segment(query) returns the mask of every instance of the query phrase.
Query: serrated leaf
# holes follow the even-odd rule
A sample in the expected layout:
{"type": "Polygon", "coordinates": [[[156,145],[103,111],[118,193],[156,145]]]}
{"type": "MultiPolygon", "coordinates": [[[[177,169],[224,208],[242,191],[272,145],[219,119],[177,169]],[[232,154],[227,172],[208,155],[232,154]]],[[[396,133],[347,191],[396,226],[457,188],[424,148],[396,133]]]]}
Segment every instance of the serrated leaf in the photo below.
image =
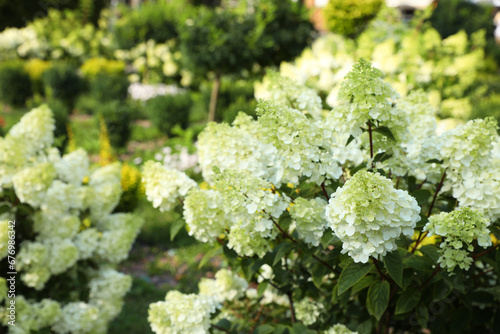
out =
{"type": "Polygon", "coordinates": [[[339,279],[339,283],[338,294],[340,295],[351,287],[355,284],[369,272],[372,264],[366,263],[358,263],[352,262],[345,267],[341,274],[339,279]]]}
{"type": "Polygon", "coordinates": [[[402,293],[398,300],[396,304],[395,314],[403,314],[411,311],[417,305],[420,300],[421,296],[421,292],[414,288],[410,287],[402,293]]]}
{"type": "Polygon", "coordinates": [[[381,134],[389,139],[393,141],[397,141],[396,140],[392,132],[388,127],[384,126],[380,127],[378,127],[373,130],[373,131],[381,134]]]}
{"type": "Polygon", "coordinates": [[[205,254],[201,260],[198,266],[198,269],[201,269],[209,260],[217,255],[223,254],[222,253],[222,247],[216,247],[211,249],[207,252],[205,254]]]}
{"type": "Polygon", "coordinates": [[[273,261],[273,265],[272,266],[276,265],[279,261],[295,247],[295,245],[289,242],[285,242],[280,244],[276,247],[276,255],[273,261]]]}
{"type": "Polygon", "coordinates": [[[179,232],[185,225],[185,222],[182,220],[180,219],[171,224],[170,229],[170,241],[173,241],[175,237],[179,232]]]}
{"type": "Polygon", "coordinates": [[[367,298],[367,302],[370,306],[371,311],[373,315],[379,321],[387,307],[389,303],[390,287],[389,283],[386,281],[380,281],[376,280],[369,288],[367,298]]]}
{"type": "Polygon", "coordinates": [[[397,250],[392,252],[388,253],[384,256],[383,261],[390,275],[401,288],[403,285],[403,261],[399,252],[397,250]]]}

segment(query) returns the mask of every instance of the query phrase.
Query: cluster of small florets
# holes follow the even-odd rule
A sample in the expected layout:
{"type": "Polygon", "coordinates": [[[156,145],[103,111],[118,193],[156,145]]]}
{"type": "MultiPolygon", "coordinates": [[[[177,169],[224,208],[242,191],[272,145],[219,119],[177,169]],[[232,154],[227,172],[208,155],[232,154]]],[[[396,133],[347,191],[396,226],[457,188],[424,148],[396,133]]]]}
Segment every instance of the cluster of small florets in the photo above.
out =
{"type": "Polygon", "coordinates": [[[447,268],[451,273],[457,265],[462,269],[468,270],[473,261],[473,259],[467,255],[474,250],[472,243],[476,238],[479,246],[486,248],[492,244],[488,228],[490,222],[483,214],[476,210],[467,207],[463,207],[448,213],[441,213],[431,216],[423,230],[428,231],[429,236],[436,235],[443,237],[443,241],[440,245],[440,249],[441,256],[438,261],[442,267],[447,268]]]}
{"type": "MultiPolygon", "coordinates": [[[[33,211],[31,216],[34,238],[20,241],[16,264],[22,284],[39,291],[42,296],[47,281],[53,276],[65,273],[77,264],[79,260],[90,259],[99,267],[120,261],[126,257],[142,223],[141,219],[130,214],[111,214],[121,197],[120,165],[115,164],[91,170],[87,154],[81,149],[62,156],[56,148],[50,148],[53,142],[53,119],[50,111],[45,105],[25,115],[0,142],[0,172],[2,181],[0,190],[14,191],[20,202],[30,206],[33,211]],[[4,158],[21,153],[22,157],[13,164],[4,158]]],[[[121,299],[126,291],[122,291],[113,298],[102,299],[91,297],[88,303],[78,302],[62,305],[47,299],[39,303],[25,300],[19,295],[19,321],[27,332],[49,327],[56,333],[105,333],[109,321],[119,313],[122,304],[121,299]]],[[[0,233],[0,259],[7,255],[7,236],[3,228],[0,233]]],[[[15,218],[14,213],[10,211],[1,215],[0,219],[2,227],[15,218]]],[[[115,272],[115,278],[119,276],[121,280],[113,280],[108,284],[115,286],[125,286],[118,281],[131,281],[127,276],[115,272]]],[[[100,277],[90,281],[93,285],[100,277]]],[[[126,285],[122,290],[128,290],[130,284],[126,285]]]]}
{"type": "Polygon", "coordinates": [[[314,324],[317,320],[320,315],[322,310],[324,307],[323,305],[313,300],[308,298],[304,298],[295,304],[295,310],[297,319],[307,326],[314,324]]]}
{"type": "Polygon", "coordinates": [[[442,166],[446,168],[446,180],[443,190],[452,190],[453,197],[458,199],[460,206],[466,206],[482,210],[493,220],[500,217],[500,165],[495,161],[494,144],[498,139],[497,122],[492,118],[471,121],[452,130],[446,132],[440,137],[437,145],[440,157],[443,161],[442,166]]]}
{"type": "Polygon", "coordinates": [[[150,304],[148,320],[149,321],[153,332],[161,334],[173,333],[184,334],[203,334],[207,333],[210,326],[210,320],[211,314],[215,312],[220,305],[211,297],[207,296],[192,294],[183,294],[177,291],[169,291],[166,296],[165,301],[158,302],[150,304]]]}
{"type": "Polygon", "coordinates": [[[384,177],[377,173],[372,173],[365,171],[359,171],[332,195],[326,210],[326,216],[328,224],[343,243],[342,253],[347,253],[357,262],[366,263],[370,256],[377,258],[397,249],[395,241],[402,235],[412,236],[416,223],[420,218],[419,214],[420,210],[416,200],[403,190],[394,189],[391,180],[384,177]]]}
{"type": "Polygon", "coordinates": [[[321,123],[313,122],[298,110],[273,104],[267,101],[259,102],[257,111],[260,115],[259,119],[266,141],[274,145],[277,149],[279,158],[274,160],[278,168],[278,180],[282,183],[298,184],[300,176],[307,176],[312,182],[321,183],[327,179],[337,179],[343,174],[339,162],[334,159],[331,149],[334,145],[331,130],[324,131],[321,123]]]}
{"type": "Polygon", "coordinates": [[[326,220],[325,211],[328,203],[324,200],[320,198],[315,198],[310,200],[300,197],[294,201],[294,202],[290,209],[290,213],[296,224],[296,230],[300,238],[310,245],[314,246],[318,246],[320,242],[326,227],[326,220]]]}
{"type": "Polygon", "coordinates": [[[323,332],[323,334],[356,334],[359,332],[354,332],[348,329],[345,325],[341,324],[337,324],[335,325],[329,329],[323,332]]]}
{"type": "Polygon", "coordinates": [[[193,235],[199,241],[206,242],[220,236],[231,224],[224,209],[222,193],[212,189],[204,190],[193,188],[188,194],[184,202],[184,210],[183,215],[187,225],[189,226],[189,235],[193,235]]]}
{"type": "Polygon", "coordinates": [[[256,86],[255,96],[257,100],[265,99],[270,100],[277,104],[290,107],[301,111],[301,112],[310,114],[314,118],[318,118],[321,116],[322,108],[322,104],[321,99],[318,95],[315,90],[299,84],[287,77],[283,76],[276,72],[270,71],[264,78],[262,84],[256,86]]]}
{"type": "Polygon", "coordinates": [[[213,297],[216,302],[223,303],[226,301],[231,301],[243,297],[248,286],[248,284],[246,280],[226,269],[220,269],[215,275],[215,279],[208,279],[204,278],[200,281],[198,286],[200,295],[209,296],[213,297]]]}
{"type": "Polygon", "coordinates": [[[275,182],[273,175],[275,174],[274,168],[271,168],[269,162],[273,160],[277,153],[276,149],[271,144],[267,144],[262,141],[262,131],[259,124],[248,115],[240,113],[233,122],[233,126],[223,123],[209,123],[202,133],[199,135],[197,144],[199,161],[204,179],[208,182],[212,182],[214,177],[213,167],[217,167],[222,170],[229,169],[236,169],[249,171],[255,176],[271,180],[271,182],[275,182]]]}
{"type": "Polygon", "coordinates": [[[185,196],[190,189],[197,186],[196,182],[191,179],[184,173],[174,169],[168,169],[159,162],[147,161],[143,168],[142,180],[145,186],[147,199],[152,203],[154,208],[159,208],[161,212],[171,210],[178,202],[180,198],[185,196]]]}

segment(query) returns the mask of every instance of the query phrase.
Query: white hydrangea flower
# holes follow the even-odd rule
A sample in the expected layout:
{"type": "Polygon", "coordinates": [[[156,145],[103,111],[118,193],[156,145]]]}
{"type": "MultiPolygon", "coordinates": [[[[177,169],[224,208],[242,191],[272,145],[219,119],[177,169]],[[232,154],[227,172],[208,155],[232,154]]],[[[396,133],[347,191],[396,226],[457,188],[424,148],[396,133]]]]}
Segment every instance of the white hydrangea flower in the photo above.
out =
{"type": "Polygon", "coordinates": [[[152,331],[158,334],[203,334],[207,333],[210,326],[210,317],[220,305],[216,303],[213,298],[205,296],[201,296],[193,294],[186,295],[176,291],[169,291],[166,296],[165,301],[150,304],[148,320],[150,323],[152,331]]]}
{"type": "Polygon", "coordinates": [[[305,326],[313,325],[317,320],[321,313],[321,310],[325,308],[323,305],[313,300],[308,298],[304,298],[295,304],[295,309],[297,320],[301,321],[305,326]]]}
{"type": "Polygon", "coordinates": [[[256,255],[262,258],[267,252],[271,251],[269,240],[275,239],[277,232],[273,232],[270,238],[265,238],[257,231],[249,229],[247,225],[241,222],[237,222],[231,226],[228,238],[227,247],[234,250],[237,253],[242,256],[251,256],[256,255]]]}
{"type": "Polygon", "coordinates": [[[89,175],[89,163],[88,156],[85,150],[81,149],[78,149],[68,154],[67,154],[54,164],[58,175],[60,179],[68,183],[76,185],[80,185],[83,181],[84,177],[89,175]]]}
{"type": "Polygon", "coordinates": [[[50,251],[46,245],[40,242],[30,242],[29,241],[21,243],[21,248],[17,256],[16,270],[21,273],[21,278],[26,285],[40,291],[52,274],[49,269],[49,259],[50,251]]]}
{"type": "Polygon", "coordinates": [[[158,162],[149,161],[143,166],[142,180],[145,186],[147,199],[152,203],[154,208],[159,208],[161,212],[171,210],[178,202],[179,197],[184,197],[190,189],[197,186],[196,182],[189,178],[185,173],[172,169],[167,168],[158,162]]]}
{"type": "Polygon", "coordinates": [[[333,157],[332,147],[334,138],[330,129],[326,129],[322,121],[316,122],[312,121],[299,111],[291,108],[274,105],[267,101],[261,101],[256,109],[260,116],[258,120],[262,127],[265,141],[276,147],[279,158],[274,158],[274,163],[278,169],[278,175],[275,182],[278,187],[282,183],[298,184],[300,176],[307,176],[312,182],[321,183],[328,179],[338,179],[342,174],[342,169],[338,162],[333,157]]]}
{"type": "Polygon", "coordinates": [[[207,182],[213,182],[214,176],[214,167],[218,167],[222,170],[229,169],[234,169],[245,170],[260,178],[267,179],[272,182],[276,182],[276,169],[268,163],[273,160],[277,153],[275,146],[263,142],[263,132],[259,123],[255,121],[248,115],[240,113],[234,121],[232,127],[224,123],[209,123],[205,129],[200,133],[196,145],[198,150],[199,162],[202,169],[202,175],[207,182]]]}
{"type": "Polygon", "coordinates": [[[91,174],[89,184],[89,194],[87,194],[90,203],[91,217],[97,220],[111,213],[118,203],[122,192],[121,183],[121,168],[118,163],[114,163],[100,168],[96,170],[91,174]]]}
{"type": "Polygon", "coordinates": [[[75,237],[73,241],[78,249],[79,253],[79,258],[80,260],[91,258],[94,254],[95,251],[98,247],[100,243],[101,233],[97,229],[93,228],[87,228],[81,232],[75,237]]]}
{"type": "Polygon", "coordinates": [[[248,286],[248,284],[246,280],[240,277],[229,270],[225,269],[220,269],[215,275],[215,280],[211,279],[202,279],[199,283],[199,294],[201,295],[213,297],[218,303],[222,303],[225,301],[231,301],[243,297],[248,286]]]}
{"type": "Polygon", "coordinates": [[[350,330],[344,325],[339,323],[340,324],[337,324],[327,330],[322,333],[324,334],[356,334],[359,332],[354,332],[350,330]]]}
{"type": "Polygon", "coordinates": [[[268,71],[261,84],[255,84],[255,97],[258,101],[262,99],[271,100],[278,105],[287,106],[299,110],[304,113],[308,113],[315,119],[321,117],[322,107],[322,102],[315,90],[298,83],[291,79],[273,71],[268,71]]]}
{"type": "Polygon", "coordinates": [[[183,216],[189,228],[189,235],[194,235],[195,238],[203,242],[207,242],[218,237],[223,233],[225,228],[230,226],[231,222],[227,216],[224,207],[222,194],[220,192],[213,190],[203,190],[195,188],[190,191],[185,199],[183,216]]]}
{"type": "Polygon", "coordinates": [[[326,218],[325,214],[326,210],[327,202],[321,198],[307,199],[299,197],[294,202],[290,209],[290,213],[296,224],[296,229],[300,238],[310,245],[314,246],[318,246],[320,242],[326,227],[326,218]]]}
{"type": "Polygon", "coordinates": [[[342,253],[347,253],[357,262],[367,263],[370,256],[377,258],[397,249],[395,241],[402,235],[409,236],[413,235],[415,226],[420,219],[419,213],[420,209],[416,200],[405,191],[394,188],[390,179],[385,178],[378,173],[372,173],[365,171],[359,171],[332,195],[326,210],[327,223],[343,243],[342,253]]]}
{"type": "Polygon", "coordinates": [[[273,233],[273,217],[278,219],[288,206],[289,199],[286,195],[275,192],[273,185],[262,179],[260,179],[245,171],[231,170],[217,173],[215,184],[216,188],[221,192],[224,202],[224,207],[233,222],[239,221],[241,223],[240,228],[248,228],[252,232],[258,232],[263,238],[272,237],[273,233]]]}
{"type": "Polygon", "coordinates": [[[8,254],[8,239],[9,241],[8,232],[8,224],[9,220],[5,219],[7,220],[0,219],[0,260],[4,259],[8,254]]]}
{"type": "Polygon", "coordinates": [[[101,326],[99,318],[99,308],[83,302],[72,302],[67,304],[62,308],[61,315],[52,328],[56,333],[61,334],[71,333],[72,334],[87,334],[99,333],[103,332],[98,330],[101,326]]]}
{"type": "Polygon", "coordinates": [[[101,268],[97,274],[98,275],[89,282],[90,293],[89,294],[89,304],[97,306],[100,311],[100,317],[103,317],[107,322],[116,317],[122,309],[123,303],[123,298],[130,288],[132,283],[131,276],[120,273],[113,269],[107,268],[101,268]]]}
{"type": "Polygon", "coordinates": [[[33,230],[38,233],[37,240],[41,241],[47,239],[60,239],[73,238],[79,231],[81,224],[79,217],[74,215],[50,215],[42,211],[34,213],[33,220],[33,230]]]}
{"type": "Polygon", "coordinates": [[[474,250],[472,243],[476,238],[479,246],[486,248],[492,245],[490,234],[488,227],[490,222],[483,214],[476,210],[467,207],[463,207],[448,213],[444,212],[431,216],[423,231],[428,231],[428,236],[437,235],[444,237],[444,241],[440,244],[441,252],[441,256],[438,260],[441,266],[452,272],[457,265],[462,269],[468,270],[473,260],[468,254],[474,250]]]}
{"type": "Polygon", "coordinates": [[[26,168],[15,174],[12,179],[13,184],[16,195],[22,203],[27,203],[36,208],[42,204],[46,196],[46,194],[55,176],[55,171],[53,166],[48,163],[42,163],[32,167],[26,168]]]}
{"type": "Polygon", "coordinates": [[[95,252],[100,259],[114,263],[117,263],[123,260],[127,257],[133,242],[135,239],[144,221],[140,217],[130,214],[122,213],[118,213],[107,216],[98,222],[98,227],[104,231],[101,236],[95,252]]]}
{"type": "Polygon", "coordinates": [[[69,239],[51,239],[46,241],[46,243],[50,252],[48,265],[50,270],[52,274],[56,275],[64,272],[75,264],[78,259],[79,254],[78,249],[74,243],[69,239]]]}
{"type": "Polygon", "coordinates": [[[59,317],[61,313],[61,307],[59,303],[53,300],[49,299],[44,299],[38,303],[32,304],[32,311],[34,315],[34,322],[32,330],[36,330],[41,329],[45,327],[52,326],[59,317]]]}

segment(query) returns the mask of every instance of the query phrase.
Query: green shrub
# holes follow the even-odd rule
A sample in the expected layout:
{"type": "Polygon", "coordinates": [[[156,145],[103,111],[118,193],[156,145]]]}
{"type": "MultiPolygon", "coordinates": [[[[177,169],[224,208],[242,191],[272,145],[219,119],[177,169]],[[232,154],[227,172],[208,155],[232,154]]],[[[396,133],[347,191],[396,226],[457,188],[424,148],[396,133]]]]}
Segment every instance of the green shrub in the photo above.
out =
{"type": "Polygon", "coordinates": [[[24,69],[22,64],[17,62],[9,62],[0,65],[0,101],[9,105],[18,106],[25,104],[26,100],[32,95],[31,82],[29,76],[24,69]]]}
{"type": "Polygon", "coordinates": [[[115,37],[119,48],[125,49],[129,49],[140,43],[151,39],[159,43],[163,43],[178,36],[176,22],[179,11],[175,2],[174,3],[158,2],[149,2],[141,6],[139,10],[128,10],[124,13],[123,17],[118,20],[115,27],[115,37]]]}
{"type": "Polygon", "coordinates": [[[349,37],[354,37],[358,35],[363,31],[370,20],[374,18],[382,6],[383,2],[382,0],[330,0],[323,10],[323,15],[325,19],[327,27],[330,31],[349,37]]]}
{"type": "Polygon", "coordinates": [[[174,126],[178,124],[183,128],[187,128],[189,119],[190,110],[193,102],[190,94],[186,92],[175,95],[158,96],[148,101],[147,106],[148,113],[151,121],[163,132],[170,135],[174,126]]]}
{"type": "Polygon", "coordinates": [[[48,105],[52,112],[55,122],[54,139],[55,137],[55,146],[63,153],[68,141],[67,125],[69,124],[69,118],[70,110],[67,105],[63,102],[59,100],[49,100],[48,105]]]}
{"type": "Polygon", "coordinates": [[[114,74],[98,73],[94,79],[90,81],[90,95],[98,101],[124,100],[127,98],[129,82],[125,74],[124,73],[118,74],[114,74]]]}
{"type": "Polygon", "coordinates": [[[129,104],[117,100],[110,101],[100,104],[97,110],[96,110],[98,114],[102,115],[105,121],[108,131],[111,144],[114,147],[125,147],[126,144],[131,134],[131,123],[133,116],[133,111],[129,104]]]}
{"type": "Polygon", "coordinates": [[[71,109],[72,109],[77,98],[83,91],[85,87],[84,82],[77,72],[77,68],[69,64],[62,63],[53,66],[45,71],[42,75],[42,79],[45,89],[46,97],[52,98],[60,100],[66,104],[71,109]]]}
{"type": "Polygon", "coordinates": [[[43,90],[42,75],[45,71],[51,67],[51,63],[48,61],[42,60],[38,58],[32,58],[24,63],[24,68],[31,80],[32,84],[33,92],[37,94],[43,94],[43,90]]]}
{"type": "Polygon", "coordinates": [[[90,115],[94,114],[99,107],[101,103],[101,102],[94,97],[89,94],[84,94],[79,96],[76,103],[75,108],[78,112],[78,113],[90,115]]]}

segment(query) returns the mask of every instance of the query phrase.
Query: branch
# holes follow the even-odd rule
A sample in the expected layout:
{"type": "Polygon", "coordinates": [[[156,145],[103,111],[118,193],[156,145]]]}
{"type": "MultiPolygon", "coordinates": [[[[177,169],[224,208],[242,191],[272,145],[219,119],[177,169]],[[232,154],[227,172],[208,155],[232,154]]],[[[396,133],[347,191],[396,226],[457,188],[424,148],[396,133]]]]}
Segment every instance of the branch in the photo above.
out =
{"type": "Polygon", "coordinates": [[[372,257],[372,262],[374,263],[375,267],[378,272],[382,277],[384,279],[388,281],[389,282],[394,281],[388,277],[384,274],[382,272],[379,267],[378,262],[380,262],[376,259],[372,257]]]}
{"type": "Polygon", "coordinates": [[[290,290],[287,294],[289,300],[290,306],[291,316],[291,320],[292,324],[296,323],[296,319],[294,306],[292,297],[292,293],[290,290]]]}
{"type": "Polygon", "coordinates": [[[372,126],[370,121],[369,120],[368,125],[369,138],[370,150],[370,159],[372,160],[371,163],[371,168],[374,169],[375,167],[373,160],[374,155],[373,152],[373,147],[372,130],[372,126]]]}
{"type": "Polygon", "coordinates": [[[473,255],[472,254],[472,258],[476,259],[477,258],[482,256],[494,250],[499,246],[500,246],[500,244],[497,244],[497,245],[490,248],[480,253],[473,255]]]}
{"type": "Polygon", "coordinates": [[[211,323],[211,327],[218,330],[226,333],[230,333],[230,331],[222,328],[216,325],[212,324],[211,323]]]}
{"type": "Polygon", "coordinates": [[[430,217],[433,208],[438,194],[442,187],[446,174],[446,168],[445,170],[439,184],[433,197],[433,199],[430,208],[428,212],[427,217],[430,217]]]}
{"type": "Polygon", "coordinates": [[[324,182],[322,182],[321,185],[321,187],[325,196],[325,197],[328,202],[330,198],[329,197],[326,191],[324,184],[324,182]]]}
{"type": "Polygon", "coordinates": [[[439,264],[438,264],[436,268],[430,277],[421,285],[419,289],[420,289],[420,290],[424,288],[426,284],[428,284],[432,279],[438,272],[441,268],[439,264]]]}

